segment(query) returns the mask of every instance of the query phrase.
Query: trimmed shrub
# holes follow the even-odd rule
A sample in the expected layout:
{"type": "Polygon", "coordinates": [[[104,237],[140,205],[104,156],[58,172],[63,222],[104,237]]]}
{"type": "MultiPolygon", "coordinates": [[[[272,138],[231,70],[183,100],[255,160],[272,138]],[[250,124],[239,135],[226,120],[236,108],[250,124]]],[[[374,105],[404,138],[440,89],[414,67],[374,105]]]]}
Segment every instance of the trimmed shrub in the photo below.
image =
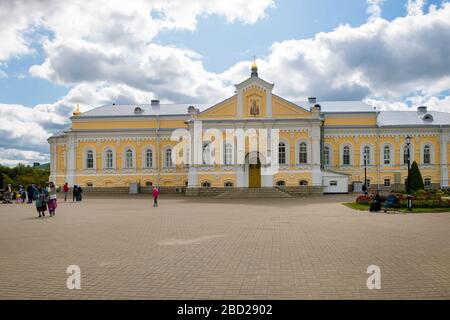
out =
{"type": "Polygon", "coordinates": [[[411,181],[410,186],[410,190],[407,188],[409,187],[408,178],[406,180],[406,189],[407,193],[412,193],[421,190],[425,189],[424,182],[418,165],[416,161],[414,161],[411,166],[410,177],[411,181]]]}

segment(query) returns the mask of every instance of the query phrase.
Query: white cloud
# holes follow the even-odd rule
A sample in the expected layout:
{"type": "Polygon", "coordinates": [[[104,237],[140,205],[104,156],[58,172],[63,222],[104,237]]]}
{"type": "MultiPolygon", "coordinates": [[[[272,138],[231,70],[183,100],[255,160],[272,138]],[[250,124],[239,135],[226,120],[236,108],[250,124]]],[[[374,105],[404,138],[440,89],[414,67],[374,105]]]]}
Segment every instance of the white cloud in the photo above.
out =
{"type": "MultiPolygon", "coordinates": [[[[275,83],[277,93],[293,101],[302,100],[312,95],[322,100],[356,100],[372,97],[379,97],[391,101],[399,100],[412,95],[436,96],[450,88],[450,47],[445,39],[450,39],[450,3],[423,15],[401,17],[391,21],[380,19],[355,27],[344,25],[331,32],[318,34],[310,39],[284,41],[273,44],[267,57],[258,61],[261,77],[275,83]]],[[[220,76],[228,80],[239,79],[248,75],[249,62],[237,64],[220,76]]]]}
{"type": "Polygon", "coordinates": [[[369,21],[373,21],[380,18],[381,16],[383,2],[386,0],[366,0],[368,5],[367,12],[369,15],[369,21]]]}
{"type": "Polygon", "coordinates": [[[49,162],[49,158],[48,154],[44,153],[37,152],[31,151],[27,151],[16,149],[10,148],[6,149],[0,147],[0,164],[6,166],[15,166],[19,164],[32,165],[34,162],[45,163],[49,162]]]}
{"type": "Polygon", "coordinates": [[[408,0],[407,5],[407,14],[410,15],[423,15],[423,10],[426,3],[426,0],[408,0]]]}

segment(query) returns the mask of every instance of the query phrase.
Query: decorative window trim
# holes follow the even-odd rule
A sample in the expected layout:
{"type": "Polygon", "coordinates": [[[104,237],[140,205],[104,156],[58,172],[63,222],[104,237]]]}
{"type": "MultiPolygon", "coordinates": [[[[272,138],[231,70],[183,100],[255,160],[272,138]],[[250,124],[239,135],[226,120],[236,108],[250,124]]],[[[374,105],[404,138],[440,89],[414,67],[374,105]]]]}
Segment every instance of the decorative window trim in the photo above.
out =
{"type": "Polygon", "coordinates": [[[103,149],[102,162],[102,168],[105,170],[112,170],[116,169],[116,152],[115,148],[111,146],[108,146],[103,149]],[[108,151],[111,151],[112,153],[112,167],[107,167],[107,156],[106,156],[108,151]]]}
{"type": "Polygon", "coordinates": [[[86,170],[96,170],[97,166],[96,162],[96,150],[95,148],[91,146],[88,146],[83,149],[83,169],[86,170]],[[87,163],[87,155],[90,150],[93,154],[93,166],[92,168],[88,168],[87,163]]]}
{"type": "Polygon", "coordinates": [[[146,145],[142,150],[142,168],[145,169],[151,169],[155,168],[155,152],[153,147],[149,145],[146,145]],[[151,152],[151,165],[149,168],[147,165],[147,151],[150,150],[151,152]]]}
{"type": "Polygon", "coordinates": [[[324,163],[322,164],[326,167],[333,167],[334,162],[333,161],[333,146],[331,144],[327,143],[325,143],[324,146],[323,155],[323,159],[324,163]],[[328,148],[329,150],[329,164],[325,164],[325,148],[328,148]]]}
{"type": "Polygon", "coordinates": [[[311,148],[310,141],[306,139],[302,138],[301,138],[297,140],[295,146],[295,162],[297,166],[305,166],[311,164],[311,148]],[[300,144],[302,143],[306,143],[307,161],[307,163],[300,163],[299,158],[300,144]]]}
{"type": "Polygon", "coordinates": [[[279,163],[282,166],[289,166],[290,164],[290,147],[289,140],[282,138],[280,138],[279,141],[279,143],[277,147],[277,156],[279,153],[279,144],[284,143],[285,145],[285,149],[286,163],[283,164],[279,163]]]}
{"type": "Polygon", "coordinates": [[[434,152],[434,146],[431,142],[427,141],[427,142],[422,143],[420,151],[420,161],[421,165],[427,166],[430,165],[434,165],[435,161],[434,152]],[[427,146],[429,146],[430,150],[430,163],[425,163],[424,159],[425,151],[424,153],[426,145],[427,146]]]}
{"type": "MultiPolygon", "coordinates": [[[[403,143],[400,148],[400,165],[402,166],[406,166],[405,162],[404,161],[404,150],[406,146],[406,143],[403,143]]],[[[410,156],[411,164],[413,163],[415,158],[414,145],[412,142],[410,145],[410,156]]]]}
{"type": "Polygon", "coordinates": [[[339,162],[340,166],[346,167],[350,167],[354,165],[354,147],[352,143],[346,142],[347,143],[343,143],[340,145],[339,162]],[[344,154],[344,149],[347,145],[349,147],[350,157],[350,163],[348,164],[344,164],[343,158],[344,154]]]}
{"type": "Polygon", "coordinates": [[[375,157],[374,156],[374,147],[372,144],[368,143],[363,143],[365,144],[361,144],[360,149],[360,166],[364,167],[364,149],[367,147],[369,147],[369,161],[367,162],[367,166],[373,166],[374,164],[375,157]]]}
{"type": "Polygon", "coordinates": [[[162,152],[163,160],[163,165],[162,167],[166,169],[174,168],[175,166],[173,159],[173,147],[170,145],[166,145],[163,149],[163,154],[162,152]],[[166,154],[169,149],[171,150],[171,164],[169,167],[167,164],[167,154],[166,154]]]}
{"type": "Polygon", "coordinates": [[[391,166],[395,165],[395,148],[393,144],[391,143],[383,143],[380,150],[380,165],[383,166],[391,166]],[[389,164],[385,164],[384,160],[384,155],[385,147],[389,147],[390,149],[390,162],[389,164]]]}
{"type": "Polygon", "coordinates": [[[136,153],[134,147],[130,146],[126,146],[122,148],[122,169],[131,170],[136,169],[136,153]],[[126,165],[127,155],[127,151],[130,150],[132,151],[132,167],[127,167],[126,165]]]}

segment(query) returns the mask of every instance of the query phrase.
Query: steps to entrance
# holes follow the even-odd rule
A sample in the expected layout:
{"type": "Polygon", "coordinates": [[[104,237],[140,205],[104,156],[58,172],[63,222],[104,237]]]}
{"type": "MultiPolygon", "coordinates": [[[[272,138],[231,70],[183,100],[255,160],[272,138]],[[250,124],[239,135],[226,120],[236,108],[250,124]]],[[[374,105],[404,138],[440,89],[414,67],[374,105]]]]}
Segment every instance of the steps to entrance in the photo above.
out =
{"type": "Polygon", "coordinates": [[[276,188],[234,188],[225,191],[214,198],[221,199],[234,199],[257,198],[291,198],[291,195],[276,188]]]}

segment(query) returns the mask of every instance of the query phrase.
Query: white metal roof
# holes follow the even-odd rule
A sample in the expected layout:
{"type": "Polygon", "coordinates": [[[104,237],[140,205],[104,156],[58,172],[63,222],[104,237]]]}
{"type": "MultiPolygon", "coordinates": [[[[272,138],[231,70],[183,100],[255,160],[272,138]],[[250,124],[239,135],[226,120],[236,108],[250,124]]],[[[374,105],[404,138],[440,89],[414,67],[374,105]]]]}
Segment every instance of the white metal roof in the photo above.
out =
{"type": "Polygon", "coordinates": [[[211,104],[162,104],[155,106],[148,104],[124,105],[117,104],[115,105],[105,105],[80,114],[75,118],[94,117],[112,117],[135,116],[178,115],[187,115],[189,106],[193,106],[197,108],[201,111],[213,105],[211,104]],[[135,113],[135,108],[139,107],[142,109],[142,113],[135,113]]]}
{"type": "Polygon", "coordinates": [[[423,115],[419,115],[416,111],[380,111],[378,118],[378,126],[424,126],[450,125],[450,113],[434,111],[428,111],[427,114],[429,114],[433,117],[433,121],[429,121],[423,120],[423,115]]]}

